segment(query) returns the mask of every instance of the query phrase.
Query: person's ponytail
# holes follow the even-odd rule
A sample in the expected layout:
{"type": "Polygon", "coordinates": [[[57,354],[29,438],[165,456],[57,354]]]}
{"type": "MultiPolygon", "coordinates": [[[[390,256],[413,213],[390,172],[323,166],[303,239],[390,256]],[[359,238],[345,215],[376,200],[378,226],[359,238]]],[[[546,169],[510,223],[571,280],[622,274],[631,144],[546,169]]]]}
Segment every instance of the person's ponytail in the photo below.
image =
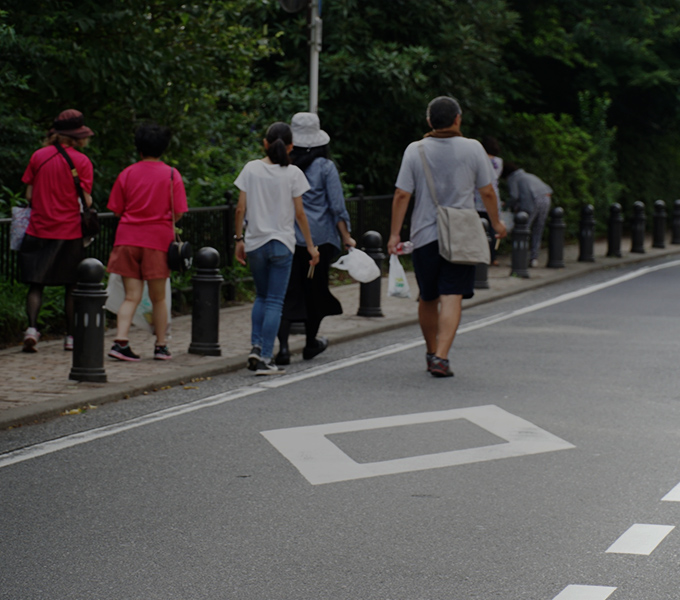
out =
{"type": "Polygon", "coordinates": [[[267,154],[272,163],[287,167],[291,163],[287,148],[292,142],[292,130],[288,124],[281,122],[276,122],[269,127],[265,138],[268,143],[267,154]]]}

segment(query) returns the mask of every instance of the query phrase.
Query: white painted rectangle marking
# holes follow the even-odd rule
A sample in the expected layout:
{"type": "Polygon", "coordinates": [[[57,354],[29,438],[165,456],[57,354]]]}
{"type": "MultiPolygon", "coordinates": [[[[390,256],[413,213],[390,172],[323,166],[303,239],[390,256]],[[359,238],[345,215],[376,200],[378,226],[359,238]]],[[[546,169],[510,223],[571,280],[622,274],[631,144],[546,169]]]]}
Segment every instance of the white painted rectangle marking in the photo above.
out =
{"type": "Polygon", "coordinates": [[[680,482],[675,487],[662,498],[662,501],[680,502],[680,482]]]}
{"type": "Polygon", "coordinates": [[[675,527],[673,526],[645,524],[634,524],[615,542],[610,547],[606,552],[611,553],[633,554],[640,555],[650,555],[661,542],[675,527]]]}
{"type": "Polygon", "coordinates": [[[559,594],[552,600],[605,600],[618,588],[614,587],[599,586],[577,585],[570,585],[559,594]]]}
{"type": "Polygon", "coordinates": [[[308,481],[314,485],[467,464],[490,460],[528,455],[573,448],[572,444],[494,405],[483,406],[326,424],[265,431],[260,433],[293,464],[308,481]],[[325,436],[329,435],[443,421],[465,419],[507,441],[506,443],[390,460],[358,464],[325,436]]]}

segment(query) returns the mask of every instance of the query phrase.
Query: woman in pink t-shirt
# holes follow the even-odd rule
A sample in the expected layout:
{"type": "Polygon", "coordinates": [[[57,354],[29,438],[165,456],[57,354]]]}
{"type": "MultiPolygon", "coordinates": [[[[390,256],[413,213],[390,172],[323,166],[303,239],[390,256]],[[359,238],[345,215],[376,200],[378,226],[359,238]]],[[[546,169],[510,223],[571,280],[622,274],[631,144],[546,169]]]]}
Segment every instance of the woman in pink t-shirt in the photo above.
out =
{"type": "Polygon", "coordinates": [[[117,334],[108,356],[124,361],[139,361],[140,357],[131,350],[129,343],[129,331],[133,316],[142,298],[145,280],[148,286],[149,296],[152,303],[152,317],[156,338],[154,350],[154,359],[167,360],[172,357],[166,343],[167,320],[166,281],[170,274],[167,256],[168,247],[175,237],[173,214],[175,222],[188,210],[185,189],[180,173],[159,159],[171,140],[170,129],[153,124],[139,126],[135,134],[135,144],[141,160],[122,171],[113,186],[107,207],[120,218],[113,249],[108,262],[107,271],[121,276],[125,290],[125,299],[117,313],[117,334]]]}
{"type": "Polygon", "coordinates": [[[64,350],[73,350],[74,303],[72,294],[77,280],[77,266],[84,257],[80,215],[81,209],[76,186],[69,164],[59,150],[58,145],[68,154],[76,169],[87,206],[92,204],[93,167],[89,159],[79,151],[85,147],[93,133],[91,129],[85,126],[83,114],[73,108],[62,112],[55,120],[42,147],[32,155],[22,179],[27,186],[26,197],[31,207],[30,221],[19,251],[18,259],[22,281],[29,285],[26,304],[28,327],[24,334],[23,352],[36,352],[40,334],[36,328],[45,286],[65,286],[65,311],[67,326],[64,350]]]}

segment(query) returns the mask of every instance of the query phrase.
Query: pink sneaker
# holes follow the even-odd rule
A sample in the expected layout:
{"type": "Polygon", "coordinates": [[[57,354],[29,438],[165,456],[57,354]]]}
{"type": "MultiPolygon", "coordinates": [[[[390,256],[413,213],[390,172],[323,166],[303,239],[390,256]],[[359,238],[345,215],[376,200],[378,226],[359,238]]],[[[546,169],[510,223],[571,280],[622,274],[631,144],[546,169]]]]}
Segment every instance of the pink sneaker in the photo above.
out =
{"type": "Polygon", "coordinates": [[[40,333],[34,327],[29,327],[24,333],[24,339],[22,351],[24,352],[33,353],[37,352],[36,346],[40,338],[40,333]]]}

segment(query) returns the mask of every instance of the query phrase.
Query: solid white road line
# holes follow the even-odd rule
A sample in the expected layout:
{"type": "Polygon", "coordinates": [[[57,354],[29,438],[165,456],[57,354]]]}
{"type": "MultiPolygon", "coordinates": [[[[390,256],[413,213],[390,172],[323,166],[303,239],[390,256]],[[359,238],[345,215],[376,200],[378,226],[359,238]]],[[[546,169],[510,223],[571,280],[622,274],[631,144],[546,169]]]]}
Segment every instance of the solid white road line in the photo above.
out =
{"type": "MultiPolygon", "coordinates": [[[[0,468],[28,460],[125,431],[205,408],[218,405],[245,396],[260,393],[268,389],[280,387],[371,360],[423,345],[424,341],[420,339],[406,343],[397,344],[317,367],[292,375],[286,375],[250,386],[153,413],[117,424],[82,432],[32,446],[13,451],[0,455],[0,468]]],[[[643,267],[633,272],[596,285],[590,286],[517,310],[474,321],[459,328],[458,335],[466,333],[593,293],[659,270],[680,266],[680,259],[650,267],[643,267]]]]}
{"type": "Polygon", "coordinates": [[[680,502],[680,482],[675,487],[662,498],[662,501],[680,502]]]}
{"type": "Polygon", "coordinates": [[[559,594],[552,600],[605,600],[618,588],[614,587],[577,585],[576,585],[570,585],[559,594]]]}
{"type": "Polygon", "coordinates": [[[634,524],[615,542],[612,544],[606,552],[611,553],[631,554],[640,555],[650,555],[654,550],[675,527],[674,526],[641,524],[634,524]]]}
{"type": "Polygon", "coordinates": [[[632,272],[601,283],[590,286],[561,295],[551,299],[516,310],[491,316],[474,322],[459,328],[458,334],[465,333],[513,318],[534,312],[538,310],[579,298],[660,270],[680,266],[680,259],[657,265],[648,267],[644,267],[632,272]]]}
{"type": "Polygon", "coordinates": [[[166,409],[119,423],[81,432],[20,449],[0,455],[0,468],[56,452],[95,440],[111,436],[126,431],[199,410],[210,406],[214,406],[240,398],[263,392],[264,388],[254,387],[241,388],[186,404],[166,409]]]}

